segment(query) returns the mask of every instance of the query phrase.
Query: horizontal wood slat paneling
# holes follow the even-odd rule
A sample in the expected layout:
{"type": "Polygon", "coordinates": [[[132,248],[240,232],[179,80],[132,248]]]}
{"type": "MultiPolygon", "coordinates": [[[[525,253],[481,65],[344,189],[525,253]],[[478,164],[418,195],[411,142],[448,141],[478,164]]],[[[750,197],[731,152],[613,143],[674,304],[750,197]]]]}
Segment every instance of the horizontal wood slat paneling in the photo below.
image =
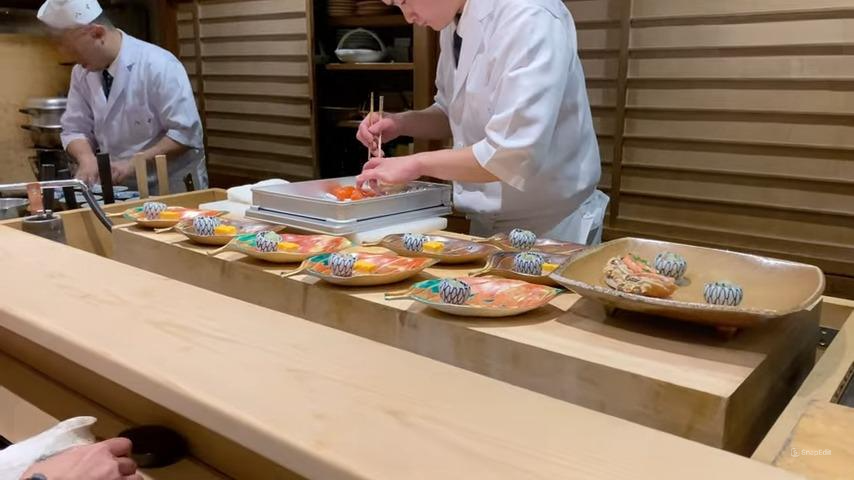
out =
{"type": "MultiPolygon", "coordinates": [[[[620,81],[621,71],[625,70],[626,60],[624,45],[628,44],[628,0],[572,0],[564,2],[571,13],[576,23],[578,49],[584,74],[587,80],[588,96],[592,109],[594,127],[598,136],[602,171],[598,189],[609,194],[618,190],[614,188],[615,177],[613,176],[615,151],[622,143],[623,124],[620,112],[624,105],[625,96],[622,92],[625,87],[625,81],[620,81]]],[[[612,194],[611,204],[614,209],[619,200],[612,194]]]]}
{"type": "Polygon", "coordinates": [[[313,178],[317,171],[312,120],[311,52],[308,19],[305,0],[197,0],[193,3],[179,4],[179,53],[191,77],[194,90],[204,106],[208,161],[210,172],[222,177],[254,179],[280,177],[293,180],[313,178]],[[199,13],[198,21],[193,17],[196,7],[199,13]]]}
{"type": "Polygon", "coordinates": [[[620,207],[608,230],[608,236],[639,235],[753,252],[814,263],[837,278],[854,277],[854,115],[854,4],[847,0],[816,0],[806,3],[796,0],[632,0],[632,12],[625,115],[613,120],[625,126],[619,182],[620,207]]]}

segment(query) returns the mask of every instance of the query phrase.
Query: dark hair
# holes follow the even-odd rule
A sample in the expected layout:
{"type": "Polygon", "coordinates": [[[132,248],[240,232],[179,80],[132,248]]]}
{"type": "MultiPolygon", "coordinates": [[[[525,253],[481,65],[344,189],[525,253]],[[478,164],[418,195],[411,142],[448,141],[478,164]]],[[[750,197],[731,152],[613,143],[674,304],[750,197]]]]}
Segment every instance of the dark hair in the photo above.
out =
{"type": "Polygon", "coordinates": [[[114,29],[115,27],[106,14],[103,12],[89,24],[94,25],[100,25],[108,29],[114,29]]]}

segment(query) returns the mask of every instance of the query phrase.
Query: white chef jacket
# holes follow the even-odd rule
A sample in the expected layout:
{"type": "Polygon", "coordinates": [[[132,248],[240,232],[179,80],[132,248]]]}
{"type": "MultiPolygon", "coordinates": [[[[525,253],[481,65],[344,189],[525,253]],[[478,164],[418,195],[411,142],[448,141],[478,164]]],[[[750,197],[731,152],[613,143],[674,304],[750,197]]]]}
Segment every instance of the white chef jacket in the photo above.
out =
{"type": "MultiPolygon", "coordinates": [[[[102,71],[90,72],[78,65],[73,68],[66,112],[62,118],[62,140],[64,149],[71,142],[78,139],[87,139],[94,150],[110,154],[112,161],[129,160],[136,154],[154,145],[165,135],[190,149],[179,157],[169,159],[168,164],[171,192],[185,191],[183,178],[192,173],[195,188],[207,188],[208,182],[204,158],[202,125],[187,74],[182,64],[169,52],[154,45],[139,40],[123,32],[120,54],[108,70],[114,76],[109,101],[104,94],[102,71]]],[[[156,171],[149,167],[149,183],[151,192],[156,193],[156,171]]],[[[125,182],[130,187],[136,187],[136,180],[134,175],[125,182]]]]}
{"type": "Polygon", "coordinates": [[[454,182],[454,196],[456,208],[468,213],[473,222],[473,233],[483,235],[513,228],[527,228],[538,234],[562,238],[561,227],[583,202],[592,196],[601,173],[598,145],[593,126],[582,67],[577,52],[576,33],[571,15],[560,0],[468,0],[458,24],[451,24],[441,32],[435,105],[448,115],[456,150],[471,146],[479,164],[502,181],[490,183],[454,182]],[[453,38],[456,28],[463,39],[458,66],[454,65],[453,38]]]}

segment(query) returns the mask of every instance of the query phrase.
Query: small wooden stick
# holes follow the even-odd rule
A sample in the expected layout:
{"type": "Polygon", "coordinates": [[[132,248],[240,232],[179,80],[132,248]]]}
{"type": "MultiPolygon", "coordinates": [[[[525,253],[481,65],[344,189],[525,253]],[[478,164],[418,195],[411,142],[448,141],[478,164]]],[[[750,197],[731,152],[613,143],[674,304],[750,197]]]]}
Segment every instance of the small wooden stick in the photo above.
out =
{"type": "Polygon", "coordinates": [[[137,181],[137,186],[141,200],[149,197],[146,159],[143,155],[137,154],[133,158],[137,181]]]}
{"type": "MultiPolygon", "coordinates": [[[[368,118],[369,122],[369,126],[370,126],[372,121],[371,117],[374,112],[374,92],[371,92],[370,99],[370,104],[368,118]]],[[[368,158],[369,162],[372,157],[372,149],[370,146],[368,149],[368,158]]]]}
{"type": "Polygon", "coordinates": [[[158,192],[160,196],[170,194],[170,189],[166,155],[156,155],[155,160],[156,171],[158,182],[158,192]]]}
{"type": "MultiPolygon", "coordinates": [[[[384,96],[380,96],[379,99],[379,121],[382,121],[383,117],[384,105],[384,96]]],[[[378,155],[382,150],[382,131],[380,131],[378,143],[378,151],[379,149],[378,155]]]]}

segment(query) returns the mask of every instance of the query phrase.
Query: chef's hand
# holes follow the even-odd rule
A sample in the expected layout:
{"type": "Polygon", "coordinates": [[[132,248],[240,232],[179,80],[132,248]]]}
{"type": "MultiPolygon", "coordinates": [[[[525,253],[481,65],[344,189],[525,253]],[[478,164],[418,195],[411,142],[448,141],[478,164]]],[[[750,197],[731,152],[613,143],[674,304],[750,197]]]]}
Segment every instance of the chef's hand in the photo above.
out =
{"type": "Polygon", "coordinates": [[[50,480],[143,480],[137,472],[136,464],[128,456],[131,450],[131,441],[124,438],[113,438],[102,442],[90,445],[72,448],[31,466],[24,474],[22,478],[27,479],[36,474],[41,474],[50,480]]]}
{"type": "Polygon", "coordinates": [[[367,184],[372,187],[382,184],[404,184],[417,179],[421,176],[421,158],[419,154],[405,156],[388,158],[382,157],[376,157],[367,162],[364,166],[361,174],[356,177],[356,182],[357,188],[362,188],[362,185],[367,184]]]}
{"type": "Polygon", "coordinates": [[[112,179],[114,185],[123,183],[134,171],[134,167],[132,161],[128,160],[124,160],[111,163],[112,179]]]}
{"type": "Polygon", "coordinates": [[[400,120],[398,116],[393,114],[384,114],[381,120],[379,113],[376,112],[367,116],[360,124],[357,134],[357,138],[364,146],[368,148],[373,156],[382,156],[382,151],[379,144],[379,138],[381,133],[383,142],[388,142],[395,139],[401,135],[401,131],[400,120]]]}
{"type": "Polygon", "coordinates": [[[97,160],[96,156],[91,156],[78,159],[78,166],[74,177],[91,186],[99,181],[99,174],[97,160]]]}

